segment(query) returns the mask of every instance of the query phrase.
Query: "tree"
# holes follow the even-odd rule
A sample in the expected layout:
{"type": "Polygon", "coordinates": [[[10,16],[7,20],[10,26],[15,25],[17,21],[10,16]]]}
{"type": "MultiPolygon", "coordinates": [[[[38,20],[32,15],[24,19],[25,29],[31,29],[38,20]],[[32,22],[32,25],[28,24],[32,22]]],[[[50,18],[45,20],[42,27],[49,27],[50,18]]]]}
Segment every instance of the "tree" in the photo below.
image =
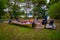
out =
{"type": "Polygon", "coordinates": [[[25,2],[25,0],[18,0],[18,2],[25,2]]]}
{"type": "Polygon", "coordinates": [[[0,18],[5,14],[4,10],[7,6],[6,7],[7,1],[8,0],[0,0],[0,18]]]}
{"type": "Polygon", "coordinates": [[[54,4],[60,1],[60,0],[50,0],[50,1],[47,5],[48,9],[52,4],[54,4]]]}
{"type": "Polygon", "coordinates": [[[25,13],[20,11],[20,7],[17,5],[13,5],[12,8],[13,11],[12,12],[15,19],[16,17],[17,16],[24,15],[25,13]]]}
{"type": "Polygon", "coordinates": [[[51,5],[48,11],[49,14],[51,18],[60,19],[60,1],[56,3],[52,5],[51,5]]]}
{"type": "Polygon", "coordinates": [[[19,9],[18,5],[14,5],[13,7],[12,5],[12,10],[14,11],[12,11],[14,18],[17,18],[15,17],[19,15],[18,11],[19,13],[19,9]]]}
{"type": "Polygon", "coordinates": [[[8,3],[7,3],[9,11],[8,12],[10,15],[10,19],[16,18],[16,16],[18,16],[21,12],[20,13],[20,8],[18,4],[18,3],[23,2],[25,1],[23,0],[11,0],[12,1],[9,0],[8,1],[8,3]],[[13,3],[11,3],[11,1],[15,2],[13,3]]]}
{"type": "Polygon", "coordinates": [[[45,5],[46,4],[46,0],[32,0],[32,2],[35,6],[37,3],[37,6],[45,5]]]}
{"type": "Polygon", "coordinates": [[[50,0],[50,3],[49,4],[51,5],[58,2],[60,0],[50,0]]]}
{"type": "MultiPolygon", "coordinates": [[[[33,12],[35,13],[33,14],[37,14],[38,18],[42,16],[39,15],[44,14],[45,14],[44,11],[45,13],[44,9],[41,8],[41,7],[46,5],[46,0],[32,0],[32,2],[34,5],[33,12]]],[[[34,15],[34,16],[35,16],[35,15],[34,15]]]]}

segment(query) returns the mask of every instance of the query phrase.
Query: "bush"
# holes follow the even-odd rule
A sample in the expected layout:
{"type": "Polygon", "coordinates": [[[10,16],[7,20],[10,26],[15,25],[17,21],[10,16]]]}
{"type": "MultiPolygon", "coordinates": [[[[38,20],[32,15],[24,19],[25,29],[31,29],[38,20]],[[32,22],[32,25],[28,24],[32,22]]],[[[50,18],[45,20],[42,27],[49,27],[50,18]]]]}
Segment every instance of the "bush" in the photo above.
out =
{"type": "Polygon", "coordinates": [[[51,5],[48,11],[49,14],[51,18],[58,19],[60,19],[60,1],[56,3],[51,5]]]}

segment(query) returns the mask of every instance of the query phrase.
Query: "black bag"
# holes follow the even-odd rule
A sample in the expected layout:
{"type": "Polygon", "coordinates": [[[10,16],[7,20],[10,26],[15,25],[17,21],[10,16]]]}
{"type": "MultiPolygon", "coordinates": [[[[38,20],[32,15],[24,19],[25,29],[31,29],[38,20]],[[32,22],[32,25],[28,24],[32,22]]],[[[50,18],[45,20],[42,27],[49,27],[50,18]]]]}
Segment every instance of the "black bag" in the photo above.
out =
{"type": "Polygon", "coordinates": [[[47,20],[43,20],[42,22],[42,26],[43,25],[47,24],[47,20]]]}

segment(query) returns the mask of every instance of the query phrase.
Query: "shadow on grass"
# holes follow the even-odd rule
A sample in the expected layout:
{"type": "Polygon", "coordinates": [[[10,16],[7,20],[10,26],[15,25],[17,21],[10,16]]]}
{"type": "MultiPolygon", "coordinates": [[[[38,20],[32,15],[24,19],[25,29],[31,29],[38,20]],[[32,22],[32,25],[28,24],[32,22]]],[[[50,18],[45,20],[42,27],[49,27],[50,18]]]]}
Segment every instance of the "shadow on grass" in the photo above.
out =
{"type": "Polygon", "coordinates": [[[32,29],[32,26],[30,26],[27,24],[28,25],[23,25],[19,24],[11,23],[11,25],[15,25],[18,26],[28,28],[32,29]]]}

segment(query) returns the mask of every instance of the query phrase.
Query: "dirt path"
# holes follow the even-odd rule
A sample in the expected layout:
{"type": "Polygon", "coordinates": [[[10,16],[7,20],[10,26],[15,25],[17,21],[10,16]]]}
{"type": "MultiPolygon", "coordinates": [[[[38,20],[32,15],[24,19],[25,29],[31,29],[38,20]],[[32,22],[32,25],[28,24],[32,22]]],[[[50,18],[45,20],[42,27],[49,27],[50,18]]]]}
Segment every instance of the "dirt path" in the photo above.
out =
{"type": "Polygon", "coordinates": [[[41,24],[36,24],[35,30],[37,31],[45,28],[44,27],[42,24],[41,24]]]}

